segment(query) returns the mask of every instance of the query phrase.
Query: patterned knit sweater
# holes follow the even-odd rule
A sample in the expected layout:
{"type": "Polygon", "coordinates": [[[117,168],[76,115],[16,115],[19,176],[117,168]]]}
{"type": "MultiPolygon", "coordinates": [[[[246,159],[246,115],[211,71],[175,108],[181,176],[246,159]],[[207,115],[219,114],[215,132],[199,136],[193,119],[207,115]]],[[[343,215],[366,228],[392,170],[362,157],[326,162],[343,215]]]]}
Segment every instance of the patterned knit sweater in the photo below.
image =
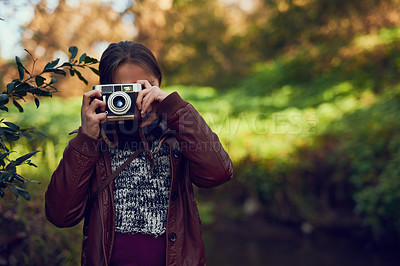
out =
{"type": "MultiPolygon", "coordinates": [[[[130,163],[114,180],[114,197],[116,218],[115,223],[115,228],[116,232],[127,233],[140,233],[153,235],[157,236],[165,233],[169,196],[171,181],[171,170],[169,152],[169,146],[164,142],[159,149],[159,139],[152,143],[151,151],[154,162],[154,167],[152,171],[150,162],[146,157],[145,151],[143,152],[130,163]]],[[[112,171],[114,171],[127,160],[132,153],[130,149],[110,149],[112,171]]]]}

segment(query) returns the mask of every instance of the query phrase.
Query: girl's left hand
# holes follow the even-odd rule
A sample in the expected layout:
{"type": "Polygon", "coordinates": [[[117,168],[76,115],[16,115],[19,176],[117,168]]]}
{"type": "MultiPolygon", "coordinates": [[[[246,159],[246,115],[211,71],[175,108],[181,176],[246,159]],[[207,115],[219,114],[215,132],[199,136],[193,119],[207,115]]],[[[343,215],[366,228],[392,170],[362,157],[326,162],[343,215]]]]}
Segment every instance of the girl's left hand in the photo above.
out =
{"type": "Polygon", "coordinates": [[[138,94],[137,96],[136,103],[138,108],[141,112],[141,116],[144,117],[148,109],[154,102],[159,103],[163,100],[168,96],[168,93],[162,90],[156,85],[151,85],[148,80],[137,80],[137,83],[144,85],[145,89],[141,90],[138,94]]]}

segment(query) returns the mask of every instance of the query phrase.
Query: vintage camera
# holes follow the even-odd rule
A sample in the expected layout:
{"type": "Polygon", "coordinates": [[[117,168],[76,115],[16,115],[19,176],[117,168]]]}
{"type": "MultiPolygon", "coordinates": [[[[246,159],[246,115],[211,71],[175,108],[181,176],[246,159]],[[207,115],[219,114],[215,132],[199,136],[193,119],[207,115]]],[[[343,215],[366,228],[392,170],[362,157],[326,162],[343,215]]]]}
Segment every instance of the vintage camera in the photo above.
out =
{"type": "Polygon", "coordinates": [[[128,120],[135,119],[136,113],[136,97],[138,92],[142,90],[143,87],[142,84],[136,83],[130,84],[114,84],[94,85],[93,88],[94,90],[98,90],[102,92],[102,99],[106,104],[106,109],[107,119],[110,121],[128,120]]]}

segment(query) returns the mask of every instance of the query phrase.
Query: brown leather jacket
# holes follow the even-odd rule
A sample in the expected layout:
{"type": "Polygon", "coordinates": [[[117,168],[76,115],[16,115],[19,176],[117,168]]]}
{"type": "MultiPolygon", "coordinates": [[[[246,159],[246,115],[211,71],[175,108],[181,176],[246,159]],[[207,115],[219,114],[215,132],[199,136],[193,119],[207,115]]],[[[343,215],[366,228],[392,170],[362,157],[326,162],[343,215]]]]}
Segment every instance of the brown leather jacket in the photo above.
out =
{"type": "MultiPolygon", "coordinates": [[[[171,169],[172,175],[166,231],[166,265],[205,265],[204,247],[201,235],[200,219],[193,193],[192,183],[200,187],[213,187],[230,180],[233,176],[233,166],[231,160],[226,152],[222,147],[217,135],[213,132],[192,105],[186,102],[175,92],[171,94],[159,104],[157,114],[166,117],[170,134],[166,140],[170,147],[171,169]]],[[[58,227],[69,227],[77,225],[81,220],[85,218],[82,251],[82,265],[108,265],[110,260],[113,247],[115,219],[113,191],[113,181],[104,189],[93,202],[89,204],[90,195],[94,194],[97,188],[111,173],[110,157],[106,145],[102,140],[90,138],[79,130],[77,136],[71,139],[64,152],[62,160],[53,174],[45,196],[45,208],[47,219],[58,227]]]]}

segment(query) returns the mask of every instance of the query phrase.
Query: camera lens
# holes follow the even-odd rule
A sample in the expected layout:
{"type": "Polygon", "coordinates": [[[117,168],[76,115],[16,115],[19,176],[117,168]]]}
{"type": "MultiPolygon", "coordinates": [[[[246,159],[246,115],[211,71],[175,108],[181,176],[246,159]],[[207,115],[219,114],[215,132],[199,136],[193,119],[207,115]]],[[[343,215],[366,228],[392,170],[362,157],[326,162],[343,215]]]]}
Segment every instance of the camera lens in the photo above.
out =
{"type": "Polygon", "coordinates": [[[116,91],[110,95],[107,101],[107,105],[111,112],[115,114],[116,115],[123,115],[127,113],[130,109],[132,105],[132,103],[131,99],[128,95],[127,93],[120,91],[116,91]]]}
{"type": "Polygon", "coordinates": [[[125,104],[125,99],[123,97],[119,96],[115,97],[113,101],[113,105],[118,108],[122,108],[125,104]]]}

